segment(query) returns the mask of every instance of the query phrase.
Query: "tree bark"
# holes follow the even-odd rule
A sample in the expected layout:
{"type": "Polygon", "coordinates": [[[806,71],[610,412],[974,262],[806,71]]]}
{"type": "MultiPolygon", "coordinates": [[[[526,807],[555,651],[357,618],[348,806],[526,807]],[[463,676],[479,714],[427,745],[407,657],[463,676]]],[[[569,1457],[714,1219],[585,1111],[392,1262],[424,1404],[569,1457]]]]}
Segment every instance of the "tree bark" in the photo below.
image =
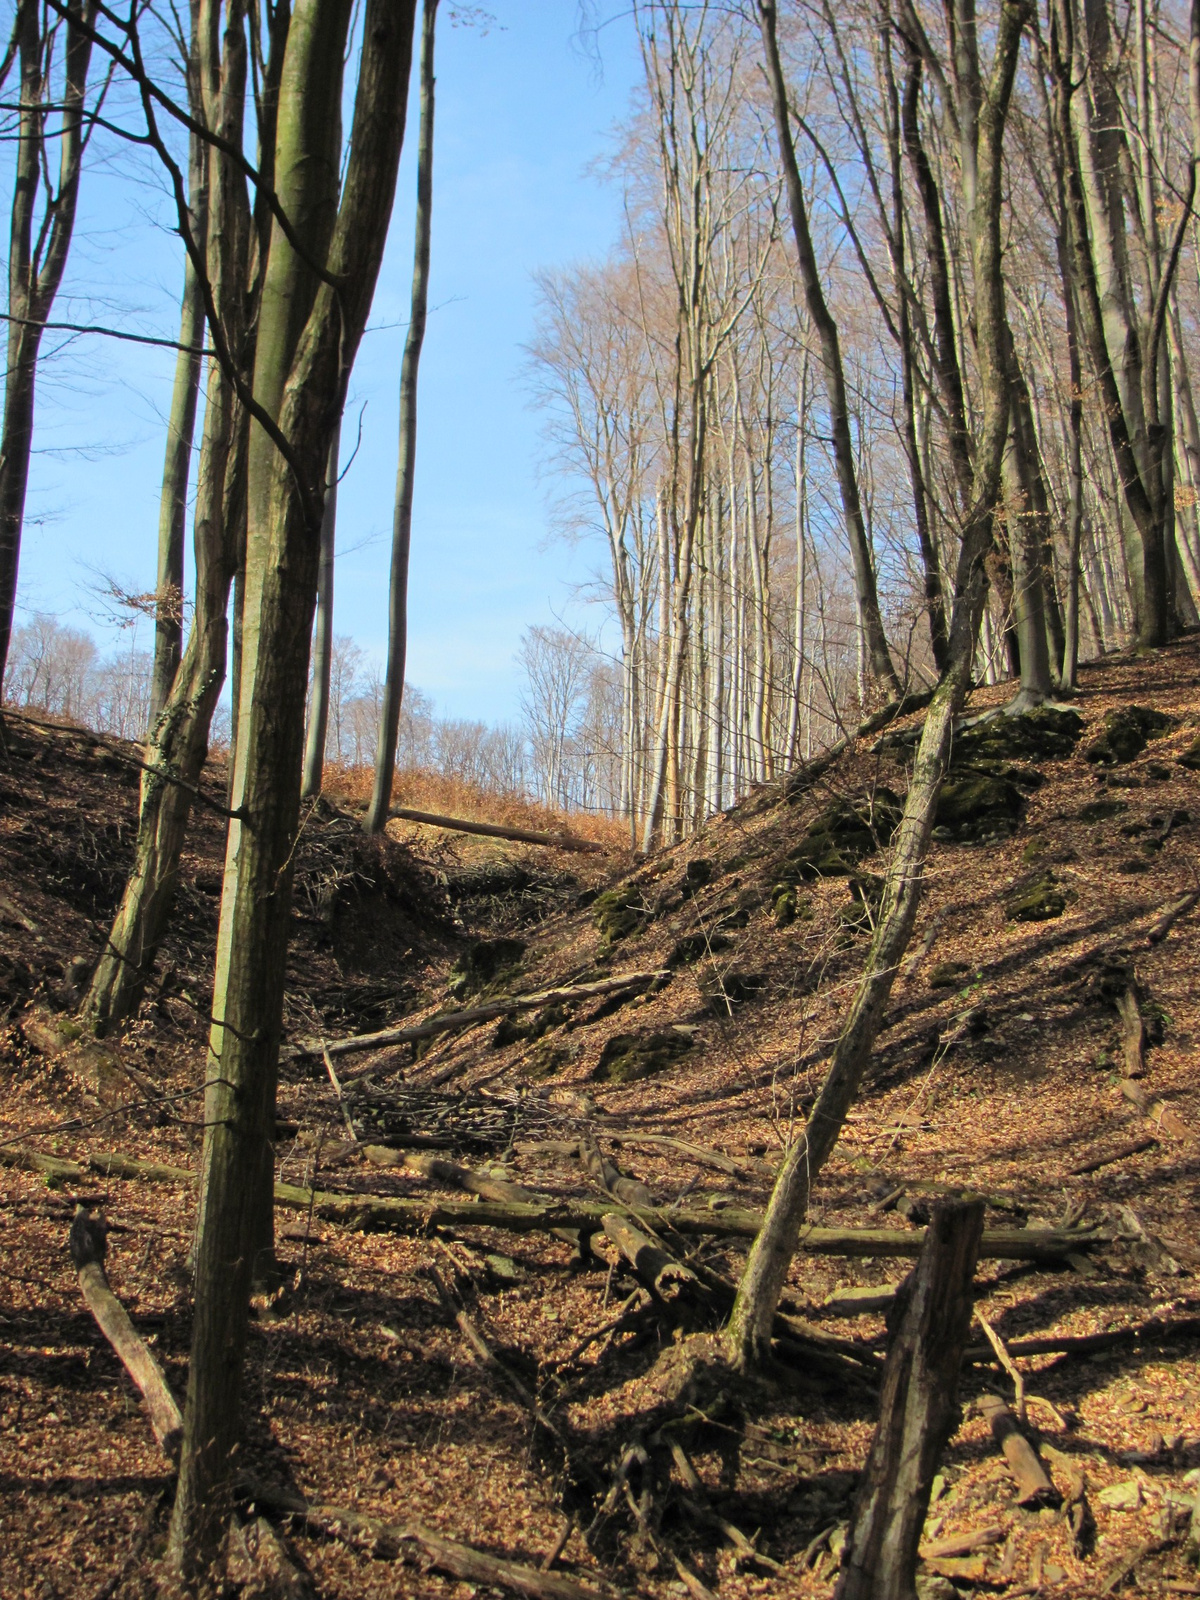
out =
{"type": "Polygon", "coordinates": [[[386,825],[393,786],[407,652],[407,597],[417,443],[418,373],[426,326],[430,269],[435,99],[435,35],[438,0],[424,0],[420,65],[420,95],[416,224],[410,318],[401,368],[399,442],[389,602],[389,644],[376,753],[373,791],[364,826],[368,835],[382,832],[386,825]]]}
{"type": "Polygon", "coordinates": [[[195,1307],[182,1462],[169,1542],[169,1558],[185,1582],[195,1581],[213,1563],[227,1521],[240,1428],[241,1378],[253,1271],[271,1249],[274,1106],[295,842],[299,818],[305,692],[319,553],[325,462],[382,259],[403,134],[416,0],[366,0],[354,117],[341,202],[337,205],[342,71],[351,0],[301,0],[292,11],[280,84],[274,167],[275,188],[307,260],[273,224],[259,322],[253,394],[287,446],[287,458],[261,424],[252,431],[239,725],[232,783],[235,816],[229,830],[216,962],[195,1267],[195,1307]],[[324,263],[320,277],[307,262],[324,263]]]}
{"type": "Polygon", "coordinates": [[[880,1401],[880,1416],[857,1495],[836,1600],[910,1600],[915,1591],[915,1571],[933,1480],[943,1451],[960,1419],[957,1395],[960,1365],[973,1313],[972,1287],[983,1227],[982,1201],[938,1205],[932,1216],[921,1257],[900,1294],[890,1320],[893,1326],[880,1401]]]}
{"type": "Polygon", "coordinates": [[[302,799],[313,799],[321,793],[328,728],[333,644],[334,571],[336,547],[336,519],[341,423],[339,418],[330,446],[320,541],[320,553],[313,647],[312,681],[302,784],[302,799]]]}

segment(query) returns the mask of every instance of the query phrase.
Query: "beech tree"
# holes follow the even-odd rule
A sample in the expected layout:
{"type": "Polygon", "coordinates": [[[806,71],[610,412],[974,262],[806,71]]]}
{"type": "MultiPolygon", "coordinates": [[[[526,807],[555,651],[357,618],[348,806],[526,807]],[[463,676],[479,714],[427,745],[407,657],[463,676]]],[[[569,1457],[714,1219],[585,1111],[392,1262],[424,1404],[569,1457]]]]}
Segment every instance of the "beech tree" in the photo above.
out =
{"type": "Polygon", "coordinates": [[[350,0],[300,0],[292,12],[279,86],[273,184],[289,228],[273,217],[264,275],[252,391],[244,616],[230,823],[216,962],[195,1265],[195,1309],[181,1468],[170,1533],[170,1559],[186,1580],[205,1571],[220,1548],[231,1500],[234,1454],[240,1431],[241,1376],[252,1276],[272,1247],[274,1107],[294,848],[299,818],[305,694],[319,555],[325,463],[375,286],[390,217],[404,128],[416,0],[367,0],[363,15],[357,86],[340,202],[336,202],[341,139],[336,138],[350,0]]]}

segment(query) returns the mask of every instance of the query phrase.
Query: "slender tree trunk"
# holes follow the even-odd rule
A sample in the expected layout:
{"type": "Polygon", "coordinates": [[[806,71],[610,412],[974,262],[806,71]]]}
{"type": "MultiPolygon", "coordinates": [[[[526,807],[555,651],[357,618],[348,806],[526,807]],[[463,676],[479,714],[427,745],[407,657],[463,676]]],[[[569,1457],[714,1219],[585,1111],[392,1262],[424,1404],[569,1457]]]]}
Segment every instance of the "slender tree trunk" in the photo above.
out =
{"type": "Polygon", "coordinates": [[[326,478],[325,500],[321,528],[319,569],[312,655],[313,663],[302,785],[302,799],[313,799],[321,794],[328,729],[333,642],[334,570],[335,562],[338,477],[340,460],[341,423],[340,418],[331,441],[326,478]]]}
{"type": "Polygon", "coordinates": [[[44,119],[48,91],[46,45],[41,29],[39,0],[19,0],[15,32],[21,72],[17,124],[17,156],[11,215],[8,273],[8,331],[3,424],[0,428],[0,686],[2,690],[12,632],[33,431],[37,363],[43,324],[49,318],[64,272],[75,220],[85,137],[83,115],[92,40],[82,29],[92,27],[96,0],[70,0],[66,30],[65,71],[62,91],[57,189],[45,202],[45,216],[35,230],[39,186],[49,178],[44,119]]]}
{"type": "Polygon", "coordinates": [[[185,1581],[195,1581],[215,1560],[228,1521],[241,1419],[241,1382],[254,1258],[270,1235],[275,1091],[291,901],[291,872],[299,819],[305,695],[318,563],[325,463],[375,286],[394,197],[407,94],[416,0],[366,0],[359,77],[341,204],[335,208],[339,162],[338,112],[350,0],[299,0],[292,13],[280,89],[275,168],[276,189],[309,258],[325,263],[326,278],[318,283],[275,224],[272,231],[256,352],[254,395],[288,446],[287,458],[260,423],[252,436],[239,732],[216,961],[195,1266],[195,1304],[182,1459],[169,1543],[170,1561],[185,1581]]]}
{"type": "Polygon", "coordinates": [[[787,187],[794,234],[809,315],[820,343],[836,469],[855,577],[856,597],[872,676],[888,695],[898,697],[903,692],[889,652],[879,606],[874,565],[862,512],[838,330],[822,290],[821,275],[810,231],[802,183],[791,132],[790,114],[777,37],[775,0],[757,0],[758,18],[763,40],[768,79],[771,84],[776,131],[787,187]]]}
{"type": "Polygon", "coordinates": [[[435,97],[434,49],[438,0],[424,0],[420,71],[420,108],[416,229],[410,320],[402,363],[400,386],[400,441],[395,504],[389,612],[389,646],[375,764],[373,793],[364,824],[367,833],[378,833],[385,828],[393,783],[407,649],[407,597],[417,439],[418,370],[426,325],[430,268],[435,97]]]}
{"type": "Polygon", "coordinates": [[[949,661],[928,709],[883,895],[878,925],[850,1011],[804,1134],[794,1142],[781,1167],[761,1229],[750,1250],[726,1336],[729,1360],[742,1370],[759,1364],[768,1356],[775,1310],[798,1242],[813,1182],[838,1139],[847,1113],[856,1096],[898,971],[909,943],[921,895],[928,844],[952,744],[954,725],[969,689],[986,589],[985,555],[993,538],[993,523],[1009,417],[1008,331],[1004,302],[1000,232],[1003,136],[1023,27],[1029,15],[1025,3],[1003,0],[998,21],[994,64],[978,115],[979,160],[971,162],[973,201],[970,211],[975,294],[974,315],[982,400],[982,427],[975,455],[973,504],[960,547],[950,628],[949,661]]]}
{"type": "MultiPolygon", "coordinates": [[[[184,549],[188,491],[202,362],[199,352],[205,329],[202,287],[192,257],[186,254],[180,322],[180,338],[168,424],[159,514],[154,650],[148,713],[148,727],[152,731],[169,693],[181,658],[183,638],[183,605],[184,549]]],[[[206,249],[208,200],[208,147],[194,134],[189,142],[189,193],[192,235],[201,250],[206,249]]],[[[189,99],[194,117],[202,107],[199,73],[200,0],[191,0],[192,42],[189,66],[189,99]]]]}

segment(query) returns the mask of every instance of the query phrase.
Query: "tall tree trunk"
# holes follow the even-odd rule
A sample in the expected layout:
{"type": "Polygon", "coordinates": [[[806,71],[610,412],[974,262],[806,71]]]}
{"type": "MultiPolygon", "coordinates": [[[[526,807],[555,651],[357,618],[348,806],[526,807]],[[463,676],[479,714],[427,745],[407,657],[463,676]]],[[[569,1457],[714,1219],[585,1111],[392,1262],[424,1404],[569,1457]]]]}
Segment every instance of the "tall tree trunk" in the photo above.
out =
{"type": "Polygon", "coordinates": [[[313,799],[321,793],[328,730],[333,643],[334,574],[336,544],[337,495],[340,454],[341,422],[339,418],[330,446],[320,541],[320,553],[312,657],[312,678],[302,784],[302,799],[313,799]]]}
{"type": "Polygon", "coordinates": [[[970,211],[975,294],[974,313],[982,402],[982,426],[975,454],[973,503],[959,553],[950,629],[948,665],[929,705],[885,886],[877,928],[850,1011],[804,1133],[793,1144],[781,1166],[761,1228],[751,1248],[726,1336],[729,1359],[740,1369],[756,1366],[769,1354],[771,1330],[779,1297],[798,1243],[813,1182],[838,1139],[846,1115],[857,1094],[901,962],[909,944],[921,894],[929,840],[952,744],[954,725],[969,689],[986,589],[985,556],[993,538],[993,523],[1009,417],[1008,330],[1004,304],[1000,231],[1003,137],[1022,32],[1029,13],[1023,0],[1002,0],[992,71],[978,114],[978,161],[971,163],[974,202],[970,211]]]}
{"type": "MultiPolygon", "coordinates": [[[[186,253],[180,324],[180,349],[177,354],[160,497],[155,615],[155,637],[147,724],[152,731],[165,702],[182,656],[184,549],[188,491],[202,362],[199,351],[205,328],[202,286],[191,255],[186,253]]],[[[192,235],[202,252],[206,248],[208,201],[208,146],[194,133],[189,140],[189,193],[192,235]]],[[[191,47],[188,76],[189,103],[193,117],[202,112],[199,65],[200,0],[191,0],[191,47]]]]}
{"type": "Polygon", "coordinates": [[[19,0],[15,32],[20,64],[16,167],[11,214],[8,274],[8,330],[3,423],[0,429],[0,688],[2,692],[12,631],[33,431],[37,362],[42,332],[62,281],[75,221],[85,135],[83,114],[91,47],[90,29],[95,15],[95,0],[69,0],[56,191],[46,194],[43,219],[35,230],[38,194],[43,180],[50,187],[45,125],[48,89],[46,39],[41,29],[39,0],[19,0]]]}
{"type": "Polygon", "coordinates": [[[792,134],[786,87],[778,45],[775,0],[756,0],[768,78],[771,86],[777,139],[786,182],[795,241],[809,315],[819,337],[836,468],[855,577],[856,598],[872,676],[888,695],[897,697],[903,692],[890,655],[879,606],[874,563],[862,512],[838,328],[826,301],[808,222],[807,209],[792,134]]]}
{"type": "Polygon", "coordinates": [[[434,50],[438,0],[424,0],[420,69],[420,109],[416,225],[410,320],[402,362],[400,385],[400,440],[395,502],[389,606],[389,646],[376,753],[373,792],[364,825],[367,833],[378,833],[385,828],[393,783],[406,660],[408,578],[416,460],[418,372],[426,325],[430,268],[435,98],[434,50]]]}
{"type": "Polygon", "coordinates": [[[319,552],[325,462],[376,282],[392,207],[403,134],[416,0],[366,0],[353,124],[341,203],[335,210],[340,142],[336,134],[350,0],[300,0],[293,10],[280,88],[275,168],[276,190],[309,259],[325,264],[319,281],[275,224],[272,230],[256,356],[254,394],[287,446],[286,456],[260,423],[252,435],[240,719],[215,972],[195,1267],[195,1304],[182,1459],[168,1547],[172,1564],[185,1581],[195,1581],[215,1560],[228,1521],[240,1428],[241,1385],[254,1257],[270,1239],[275,1092],[290,914],[292,864],[299,820],[305,692],[319,552]]]}

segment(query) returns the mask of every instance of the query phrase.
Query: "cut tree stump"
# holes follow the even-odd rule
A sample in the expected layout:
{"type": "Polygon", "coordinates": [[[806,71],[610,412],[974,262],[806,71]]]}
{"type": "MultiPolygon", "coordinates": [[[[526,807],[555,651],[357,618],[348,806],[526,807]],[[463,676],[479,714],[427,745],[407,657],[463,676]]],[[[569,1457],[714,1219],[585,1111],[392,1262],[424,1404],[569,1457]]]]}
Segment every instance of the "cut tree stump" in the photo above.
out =
{"type": "Polygon", "coordinates": [[[1003,1454],[1018,1487],[1018,1503],[1027,1508],[1057,1508],[1061,1503],[1061,1496],[1050,1479],[1039,1457],[1020,1429],[1012,1412],[1003,1399],[994,1395],[984,1395],[979,1402],[980,1412],[989,1423],[995,1443],[1003,1454]]]}
{"type": "Polygon", "coordinates": [[[81,1292],[89,1309],[145,1401],[153,1433],[166,1457],[177,1463],[184,1429],[182,1415],[162,1370],[110,1286],[105,1272],[106,1230],[102,1222],[92,1216],[86,1208],[77,1206],[69,1237],[69,1249],[78,1273],[81,1292]]]}
{"type": "Polygon", "coordinates": [[[942,1204],[934,1209],[918,1264],[897,1297],[880,1402],[880,1416],[855,1503],[836,1600],[912,1600],[919,1545],[937,1465],[960,1416],[957,1398],[959,1369],[973,1310],[972,1284],[983,1231],[984,1205],[979,1201],[942,1204]]]}

